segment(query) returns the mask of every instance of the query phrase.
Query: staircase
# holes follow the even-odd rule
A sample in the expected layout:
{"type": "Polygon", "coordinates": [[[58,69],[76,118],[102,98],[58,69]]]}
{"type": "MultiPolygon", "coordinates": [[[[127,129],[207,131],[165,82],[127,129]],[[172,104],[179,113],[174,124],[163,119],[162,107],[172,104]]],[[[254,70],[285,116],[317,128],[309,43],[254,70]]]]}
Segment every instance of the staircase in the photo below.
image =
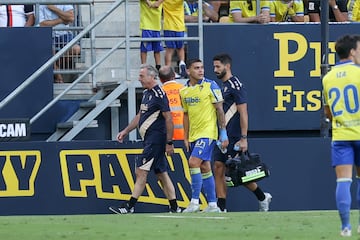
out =
{"type": "MultiPolygon", "coordinates": [[[[112,121],[119,123],[119,119],[118,108],[120,107],[120,103],[119,96],[126,91],[128,87],[126,83],[119,84],[117,83],[109,83],[101,85],[95,95],[94,95],[86,102],[80,103],[80,107],[78,111],[73,114],[67,121],[62,123],[58,123],[56,131],[46,141],[70,141],[85,128],[94,127],[98,127],[97,120],[94,120],[97,116],[103,112],[106,108],[110,107],[113,110],[111,111],[112,117],[112,121]]],[[[114,139],[118,131],[118,124],[112,124],[112,136],[114,139]]]]}

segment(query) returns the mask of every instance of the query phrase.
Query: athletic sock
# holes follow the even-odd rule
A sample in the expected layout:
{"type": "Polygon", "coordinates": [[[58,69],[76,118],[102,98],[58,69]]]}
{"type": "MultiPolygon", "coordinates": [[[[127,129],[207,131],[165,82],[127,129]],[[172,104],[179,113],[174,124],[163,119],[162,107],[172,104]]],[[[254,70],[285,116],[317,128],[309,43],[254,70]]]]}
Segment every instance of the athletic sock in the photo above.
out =
{"type": "Polygon", "coordinates": [[[220,211],[224,211],[226,208],[226,198],[218,198],[217,203],[218,207],[222,210],[220,211]]]}
{"type": "Polygon", "coordinates": [[[266,199],[264,198],[266,198],[264,193],[260,187],[257,187],[253,192],[257,198],[259,200],[257,201],[262,201],[266,199]]]}
{"type": "Polygon", "coordinates": [[[171,199],[173,200],[169,200],[169,202],[171,210],[172,210],[176,211],[178,207],[178,205],[176,199],[171,199]]]}
{"type": "Polygon", "coordinates": [[[216,203],[217,199],[216,201],[215,184],[214,178],[211,170],[210,172],[202,174],[203,184],[204,191],[208,202],[214,202],[216,203]]]}
{"type": "Polygon", "coordinates": [[[346,228],[346,227],[351,229],[350,220],[350,216],[351,198],[351,194],[350,189],[352,180],[349,178],[339,178],[338,180],[337,178],[336,195],[336,201],[337,207],[341,221],[342,225],[342,229],[346,228]]]}
{"type": "Polygon", "coordinates": [[[133,197],[132,196],[128,202],[128,204],[130,208],[134,207],[138,200],[139,199],[137,199],[133,197]]]}
{"type": "Polygon", "coordinates": [[[192,198],[195,199],[199,199],[200,197],[201,188],[203,183],[203,181],[201,175],[200,168],[190,168],[191,181],[192,194],[192,198]]]}

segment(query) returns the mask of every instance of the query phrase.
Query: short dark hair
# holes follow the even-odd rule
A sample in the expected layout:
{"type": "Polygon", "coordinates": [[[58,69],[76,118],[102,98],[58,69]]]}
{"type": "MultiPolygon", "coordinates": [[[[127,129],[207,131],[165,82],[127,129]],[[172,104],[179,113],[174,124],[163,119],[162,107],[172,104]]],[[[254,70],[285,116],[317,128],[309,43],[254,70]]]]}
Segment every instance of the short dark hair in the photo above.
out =
{"type": "Polygon", "coordinates": [[[222,54],[218,54],[213,57],[213,61],[219,61],[223,64],[230,64],[231,66],[232,62],[232,59],[229,54],[225,53],[220,53],[222,54]]]}
{"type": "Polygon", "coordinates": [[[160,81],[164,83],[165,82],[169,81],[175,78],[175,72],[173,68],[174,67],[168,66],[164,66],[159,69],[159,75],[160,81]]]}
{"type": "Polygon", "coordinates": [[[190,68],[192,64],[200,62],[201,63],[203,62],[199,59],[195,58],[196,59],[190,59],[186,62],[186,66],[188,70],[190,68]]]}
{"type": "Polygon", "coordinates": [[[336,41],[335,48],[336,52],[340,59],[344,59],[348,58],[352,49],[356,49],[357,47],[357,42],[360,41],[360,35],[345,35],[341,37],[336,41]]]}

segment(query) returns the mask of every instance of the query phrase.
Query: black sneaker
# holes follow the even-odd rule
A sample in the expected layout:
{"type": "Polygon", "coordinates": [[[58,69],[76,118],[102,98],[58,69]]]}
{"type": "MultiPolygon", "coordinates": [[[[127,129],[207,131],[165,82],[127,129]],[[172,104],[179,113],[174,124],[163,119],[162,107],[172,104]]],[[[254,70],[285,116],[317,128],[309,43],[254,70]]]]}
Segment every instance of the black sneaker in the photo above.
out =
{"type": "Polygon", "coordinates": [[[109,210],[117,214],[130,214],[134,212],[134,207],[131,207],[130,209],[128,202],[123,203],[120,207],[111,206],[110,205],[109,210]]]}
{"type": "Polygon", "coordinates": [[[182,212],[181,208],[177,207],[177,209],[175,209],[169,208],[169,213],[181,213],[182,212]]]}

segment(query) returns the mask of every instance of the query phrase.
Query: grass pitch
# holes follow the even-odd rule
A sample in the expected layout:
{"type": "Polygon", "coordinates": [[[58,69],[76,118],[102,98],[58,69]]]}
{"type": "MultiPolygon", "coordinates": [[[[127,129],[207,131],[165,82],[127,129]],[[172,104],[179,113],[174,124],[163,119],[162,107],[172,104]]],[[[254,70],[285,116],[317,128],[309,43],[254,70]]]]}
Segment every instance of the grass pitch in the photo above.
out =
{"type": "MultiPolygon", "coordinates": [[[[236,212],[216,214],[201,213],[193,214],[174,214],[164,213],[120,215],[113,214],[99,215],[34,216],[0,216],[0,233],[1,239],[32,240],[53,240],[58,239],[65,240],[72,239],[81,240],[102,239],[135,240],[149,239],[164,240],[194,240],[198,239],[209,240],[231,239],[252,240],[289,240],[340,239],[340,220],[336,211],[293,211],[291,212],[236,212]]],[[[351,214],[351,220],[353,227],[353,236],[349,239],[360,239],[356,231],[358,224],[358,211],[353,210],[351,214]]]]}

